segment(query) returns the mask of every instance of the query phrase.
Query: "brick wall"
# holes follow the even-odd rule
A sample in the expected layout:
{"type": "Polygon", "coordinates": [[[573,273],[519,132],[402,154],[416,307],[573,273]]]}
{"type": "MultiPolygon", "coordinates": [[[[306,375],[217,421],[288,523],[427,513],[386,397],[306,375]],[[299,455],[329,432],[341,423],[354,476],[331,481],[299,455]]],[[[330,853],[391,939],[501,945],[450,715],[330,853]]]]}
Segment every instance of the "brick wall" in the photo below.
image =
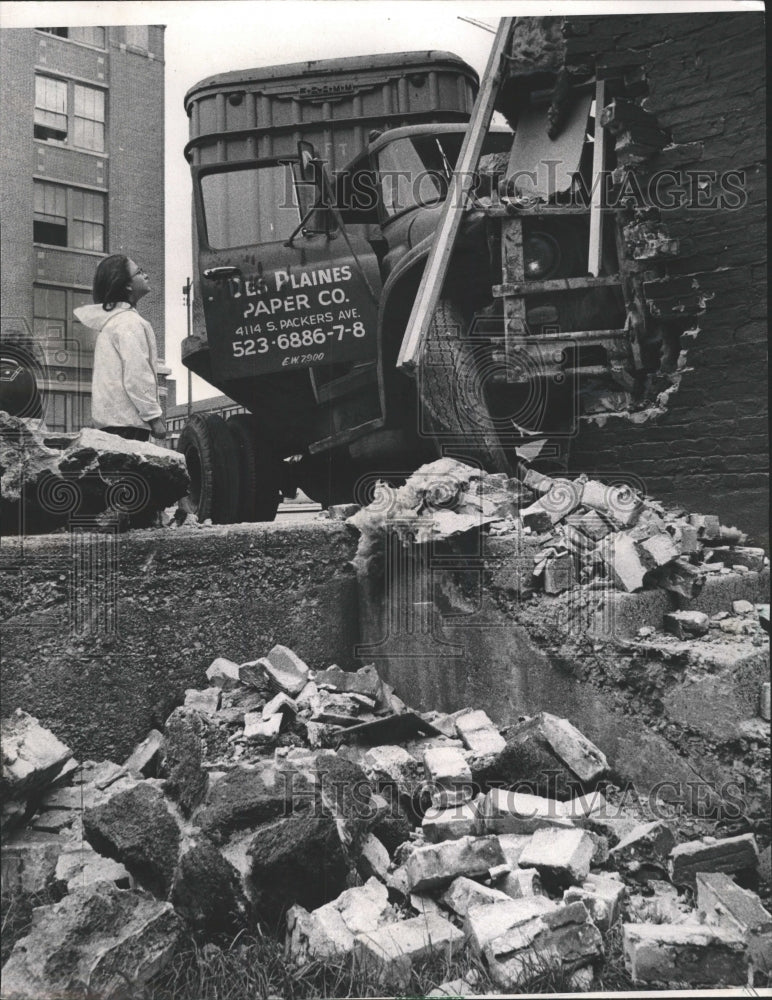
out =
{"type": "Polygon", "coordinates": [[[125,253],[148,270],[153,290],[140,304],[140,310],[153,326],[158,343],[159,357],[164,358],[164,88],[163,29],[150,26],[148,51],[125,45],[123,28],[110,28],[110,131],[111,153],[109,206],[111,239],[110,252],[125,253]]]}
{"type": "Polygon", "coordinates": [[[31,69],[35,60],[35,40],[32,31],[5,29],[0,32],[0,62],[2,66],[2,99],[0,103],[0,134],[2,138],[2,255],[0,270],[0,295],[3,316],[19,316],[25,318],[31,326],[33,307],[32,281],[34,262],[32,250],[33,202],[32,173],[33,148],[32,111],[34,103],[34,79],[31,69]]]}
{"type": "Polygon", "coordinates": [[[697,328],[696,336],[681,336],[687,362],[677,391],[670,395],[666,412],[640,424],[616,416],[598,424],[584,422],[571,450],[571,468],[596,473],[636,475],[653,496],[700,511],[717,513],[725,523],[736,524],[768,546],[766,295],[765,45],[763,13],[723,13],[566,18],[566,62],[625,60],[641,65],[645,107],[671,135],[673,145],[645,164],[642,176],[675,164],[683,171],[744,171],[747,200],[742,208],[684,208],[661,214],[672,236],[680,239],[679,257],[668,261],[657,295],[672,296],[675,305],[683,293],[697,285],[705,306],[685,315],[684,327],[697,328]]]}

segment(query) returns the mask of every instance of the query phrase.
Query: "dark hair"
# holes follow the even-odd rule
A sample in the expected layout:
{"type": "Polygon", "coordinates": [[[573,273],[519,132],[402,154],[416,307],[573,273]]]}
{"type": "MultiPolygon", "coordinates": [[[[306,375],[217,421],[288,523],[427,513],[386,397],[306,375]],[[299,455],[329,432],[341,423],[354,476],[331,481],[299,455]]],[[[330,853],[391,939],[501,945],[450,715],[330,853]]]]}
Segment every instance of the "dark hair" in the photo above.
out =
{"type": "Polygon", "coordinates": [[[96,270],[93,283],[92,295],[95,303],[102,304],[105,311],[111,311],[118,302],[130,302],[129,298],[131,279],[129,268],[129,258],[121,254],[114,254],[103,259],[99,264],[96,270]]]}

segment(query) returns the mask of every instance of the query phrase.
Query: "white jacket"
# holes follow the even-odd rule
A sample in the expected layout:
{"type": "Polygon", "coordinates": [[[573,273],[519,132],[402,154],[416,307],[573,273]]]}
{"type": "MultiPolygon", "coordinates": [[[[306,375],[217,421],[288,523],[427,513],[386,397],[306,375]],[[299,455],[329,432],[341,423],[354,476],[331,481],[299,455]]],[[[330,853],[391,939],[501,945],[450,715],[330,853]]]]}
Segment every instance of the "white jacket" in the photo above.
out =
{"type": "Polygon", "coordinates": [[[150,324],[128,303],[119,303],[110,311],[105,311],[101,304],[85,305],[74,310],[75,315],[82,324],[99,332],[95,343],[92,385],[92,417],[95,427],[143,427],[162,414],[157,387],[157,347],[154,333],[150,324]]]}

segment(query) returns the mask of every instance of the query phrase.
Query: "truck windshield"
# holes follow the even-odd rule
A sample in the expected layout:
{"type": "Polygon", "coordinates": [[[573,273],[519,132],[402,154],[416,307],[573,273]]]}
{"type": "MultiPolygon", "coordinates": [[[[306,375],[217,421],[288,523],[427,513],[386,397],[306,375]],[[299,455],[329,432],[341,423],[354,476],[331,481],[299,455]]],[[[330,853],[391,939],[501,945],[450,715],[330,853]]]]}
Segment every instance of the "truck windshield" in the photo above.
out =
{"type": "Polygon", "coordinates": [[[436,136],[423,136],[398,139],[384,147],[378,154],[378,172],[381,179],[383,202],[387,214],[395,215],[409,208],[435,202],[446,195],[448,180],[447,171],[436,136]]]}
{"type": "MultiPolygon", "coordinates": [[[[387,214],[395,215],[409,208],[433,203],[446,197],[452,172],[456,164],[465,132],[433,134],[427,134],[396,139],[380,150],[377,155],[378,172],[381,179],[383,203],[387,214]]],[[[483,154],[508,150],[512,140],[512,134],[492,133],[487,137],[483,147],[483,154]]]]}
{"type": "Polygon", "coordinates": [[[201,189],[208,244],[215,249],[252,245],[286,240],[298,226],[300,217],[291,164],[285,163],[209,173],[201,177],[201,189]]]}

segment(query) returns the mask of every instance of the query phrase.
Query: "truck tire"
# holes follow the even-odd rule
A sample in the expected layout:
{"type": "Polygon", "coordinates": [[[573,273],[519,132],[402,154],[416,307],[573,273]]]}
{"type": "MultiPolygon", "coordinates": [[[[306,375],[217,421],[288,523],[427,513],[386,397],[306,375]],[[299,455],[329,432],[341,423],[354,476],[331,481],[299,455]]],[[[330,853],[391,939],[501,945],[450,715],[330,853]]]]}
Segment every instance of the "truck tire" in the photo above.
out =
{"type": "Polygon", "coordinates": [[[239,468],[239,495],[238,521],[249,522],[275,520],[281,498],[280,485],[280,464],[259,434],[253,417],[247,414],[237,414],[227,419],[226,425],[237,451],[239,468]]]}
{"type": "Polygon", "coordinates": [[[428,333],[419,382],[424,421],[433,437],[439,455],[445,445],[448,452],[476,459],[489,471],[510,471],[493,422],[479,377],[472,345],[463,341],[469,325],[459,307],[449,299],[441,299],[436,307],[428,333]]]}
{"type": "Polygon", "coordinates": [[[195,514],[200,522],[210,518],[213,523],[234,523],[238,515],[240,470],[237,448],[224,420],[216,414],[193,414],[181,433],[177,448],[185,457],[191,484],[189,494],[182,503],[183,508],[195,514]]]}

